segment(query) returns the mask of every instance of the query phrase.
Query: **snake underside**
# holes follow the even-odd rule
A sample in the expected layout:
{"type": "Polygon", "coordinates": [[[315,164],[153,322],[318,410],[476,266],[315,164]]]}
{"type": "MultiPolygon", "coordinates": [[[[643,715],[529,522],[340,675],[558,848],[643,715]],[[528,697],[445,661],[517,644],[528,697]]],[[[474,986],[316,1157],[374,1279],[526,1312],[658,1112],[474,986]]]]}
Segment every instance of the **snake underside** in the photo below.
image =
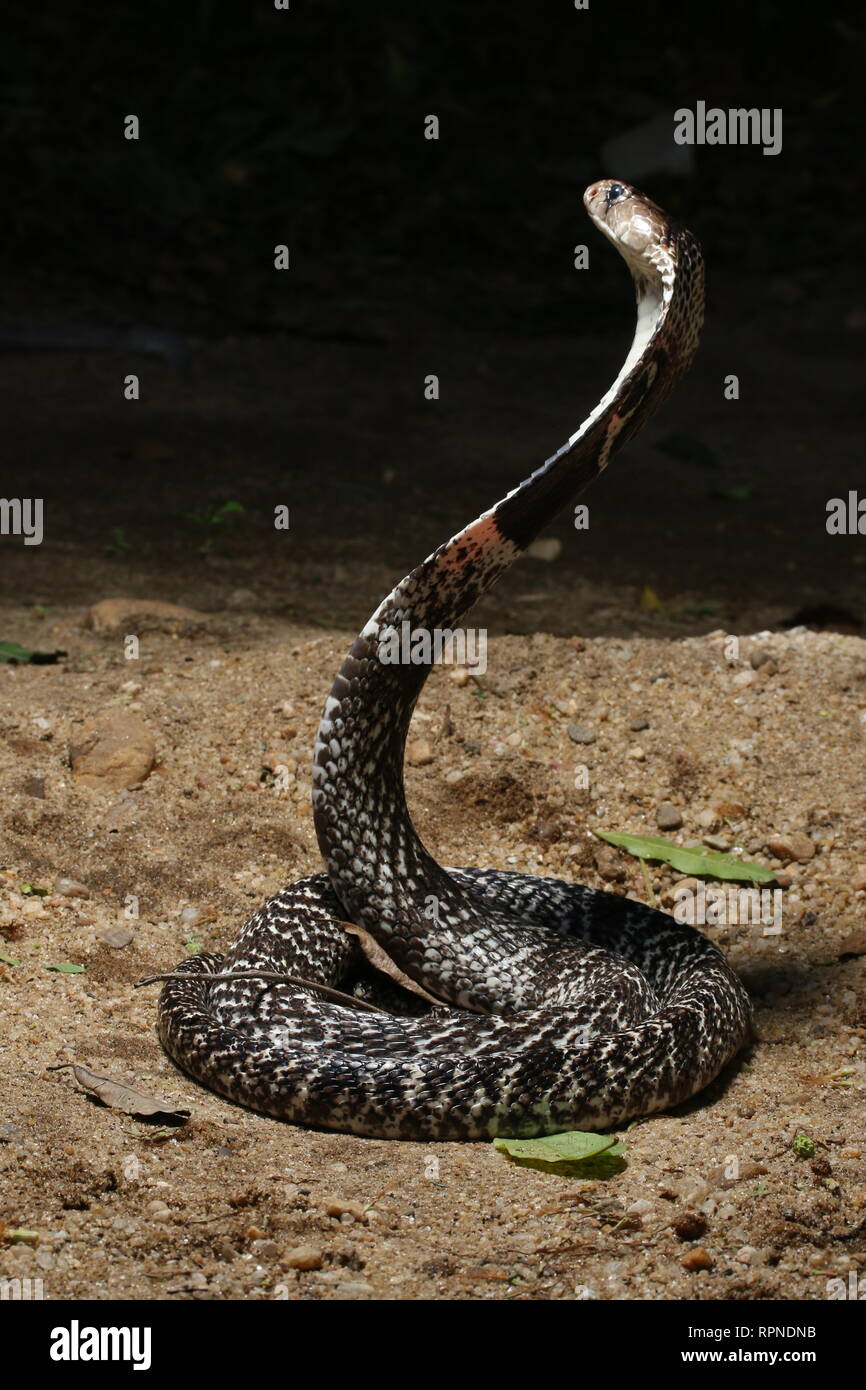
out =
{"type": "Polygon", "coordinates": [[[351,648],[324,708],[313,765],[313,806],[325,871],[287,887],[254,915],[224,956],[198,955],[185,961],[163,987],[158,1015],[161,1040],[174,1061],[211,1089],[235,1101],[287,1121],[373,1136],[413,1139],[482,1139],[609,1127],[675,1104],[703,1089],[742,1046],[751,1025],[746,992],[720,952],[701,933],[637,902],[570,883],[491,870],[442,868],[416,834],[405,800],[402,758],[411,715],[430,668],[428,660],[392,660],[393,636],[451,632],[546,523],[601,471],[655,410],[695,355],[703,311],[703,266],[696,240],[646,197],[616,180],[590,186],[584,199],[591,218],[625,258],[636,285],[638,313],[634,343],[614,384],[569,441],[526,481],[427,558],[380,605],[351,648]],[[348,922],[373,937],[415,991],[374,969],[348,922]]]}

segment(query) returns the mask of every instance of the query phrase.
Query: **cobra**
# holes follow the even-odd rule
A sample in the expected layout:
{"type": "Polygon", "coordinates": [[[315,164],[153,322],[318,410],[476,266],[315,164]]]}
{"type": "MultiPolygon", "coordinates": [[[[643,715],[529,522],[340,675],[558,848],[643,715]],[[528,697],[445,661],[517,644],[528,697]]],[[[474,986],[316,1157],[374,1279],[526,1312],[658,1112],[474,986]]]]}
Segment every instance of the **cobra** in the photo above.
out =
{"type": "Polygon", "coordinates": [[[288,886],[257,911],[225,953],[191,957],[165,982],[159,1004],[159,1033],[169,1056],[199,1082],[235,1102],[293,1123],[386,1138],[472,1140],[611,1127],[680,1102],[708,1085],[750,1034],[750,1010],[745,990],[721,953],[700,932],[640,903],[573,883],[487,869],[441,867],[422,842],[408,813],[402,763],[409,722],[430,666],[379,660],[387,631],[454,629],[539,532],[637,433],[693,359],[703,318],[703,261],[695,238],[646,197],[622,182],[604,179],[588,188],[583,198],[591,220],[624,257],[637,289],[637,324],[633,344],[615,381],[566,445],[507,496],[431,554],[384,599],[355,641],[336,678],[319,725],[313,765],[313,817],[326,870],[288,886]],[[346,922],[367,933],[426,998],[374,971],[346,922]]]}

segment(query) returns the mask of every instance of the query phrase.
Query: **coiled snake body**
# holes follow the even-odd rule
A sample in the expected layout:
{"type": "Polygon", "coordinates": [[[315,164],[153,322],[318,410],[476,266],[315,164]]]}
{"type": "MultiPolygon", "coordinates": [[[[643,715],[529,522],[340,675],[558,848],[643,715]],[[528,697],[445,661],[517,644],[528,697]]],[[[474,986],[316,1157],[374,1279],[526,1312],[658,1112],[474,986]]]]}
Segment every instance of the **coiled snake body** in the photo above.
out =
{"type": "Polygon", "coordinates": [[[571,439],[525,482],[426,559],[384,600],[356,639],[336,678],[319,727],[313,770],[313,815],[326,871],[287,887],[254,915],[224,956],[199,955],[184,962],[160,994],[159,1031],[169,1056],[205,1085],[235,1101],[284,1120],[372,1136],[412,1139],[481,1139],[608,1127],[675,1104],[702,1089],[741,1047],[750,1027],[746,993],[721,954],[701,933],[639,903],[570,883],[495,871],[441,868],[422,844],[409,817],[403,786],[403,755],[409,720],[430,666],[385,662],[380,649],[388,632],[452,629],[541,529],[644,423],[694,356],[703,315],[703,264],[696,240],[646,197],[609,179],[591,186],[583,197],[591,219],[622,253],[636,282],[638,314],[635,339],[616,381],[571,439]],[[379,985],[346,921],[370,933],[402,972],[442,1003],[428,1003],[389,980],[379,985]],[[357,995],[365,1012],[326,994],[334,988],[357,995]],[[270,971],[305,983],[268,981],[270,971]]]}

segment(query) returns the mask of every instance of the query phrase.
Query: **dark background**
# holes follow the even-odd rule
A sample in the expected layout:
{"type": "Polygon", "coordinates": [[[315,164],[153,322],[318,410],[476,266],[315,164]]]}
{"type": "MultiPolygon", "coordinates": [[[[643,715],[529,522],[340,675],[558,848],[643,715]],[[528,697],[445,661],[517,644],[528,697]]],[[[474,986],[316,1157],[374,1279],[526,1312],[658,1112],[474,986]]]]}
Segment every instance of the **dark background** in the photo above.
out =
{"type": "Polygon", "coordinates": [[[4,7],[2,69],[3,495],[45,497],[46,541],[38,550],[1,538],[6,597],[14,604],[77,604],[125,593],[218,607],[230,601],[330,626],[359,623],[398,576],[537,465],[574,430],[615,375],[632,333],[632,295],[622,266],[586,221],[579,198],[590,179],[624,172],[603,165],[602,146],[645,120],[694,104],[783,108],[783,150],[774,158],[753,147],[697,148],[691,174],[649,173],[642,186],[701,236],[708,265],[708,314],[702,354],[662,415],[589,494],[590,532],[555,526],[564,548],[555,563],[527,560],[507,579],[490,624],[505,630],[687,631],[799,621],[857,631],[862,621],[863,538],[825,535],[826,499],[865,484],[860,431],[864,332],[862,142],[866,20],[859,7],[612,5],[453,3],[293,4],[150,3],[4,7]],[[190,368],[139,352],[127,332],[143,325],[184,339],[190,368]],[[122,400],[126,372],[141,374],[142,401],[122,400]],[[291,533],[273,532],[273,506],[291,506],[291,533]],[[573,245],[590,245],[590,272],[572,269],[573,245]],[[290,245],[291,271],[273,270],[273,246],[290,245]],[[647,614],[637,600],[648,584],[664,606],[647,614]],[[424,401],[424,377],[439,374],[441,400],[424,401]],[[723,400],[727,373],[739,375],[741,400],[723,400]],[[139,142],[122,138],[128,112],[141,119],[139,142]],[[440,117],[440,140],[422,138],[426,114],[440,117]]]}

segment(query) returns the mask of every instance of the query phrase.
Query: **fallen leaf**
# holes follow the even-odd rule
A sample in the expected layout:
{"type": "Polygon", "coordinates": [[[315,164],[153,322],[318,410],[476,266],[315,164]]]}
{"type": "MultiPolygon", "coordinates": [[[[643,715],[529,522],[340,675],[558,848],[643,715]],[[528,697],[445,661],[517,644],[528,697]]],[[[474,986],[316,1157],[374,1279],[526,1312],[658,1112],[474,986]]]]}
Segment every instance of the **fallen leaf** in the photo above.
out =
{"type": "Polygon", "coordinates": [[[493,1140],[493,1147],[520,1165],[570,1176],[587,1174],[591,1169],[594,1176],[602,1176],[622,1169],[625,1146],[613,1136],[587,1132],[573,1131],[531,1139],[516,1139],[500,1137],[493,1140]]]}
{"type": "Polygon", "coordinates": [[[52,652],[32,651],[14,642],[0,641],[0,662],[27,664],[54,664],[62,657],[66,655],[66,651],[56,650],[52,652]]]}
{"type": "Polygon", "coordinates": [[[775,881],[775,873],[763,866],[728,855],[705,849],[689,849],[678,846],[663,838],[624,833],[593,831],[596,836],[640,858],[666,862],[679,871],[692,875],[714,877],[719,879],[752,881],[766,883],[775,881]]]}
{"type": "Polygon", "coordinates": [[[84,1089],[93,1094],[107,1107],[119,1110],[126,1114],[149,1117],[157,1115],[184,1121],[189,1118],[190,1110],[177,1109],[168,1102],[157,1100],[122,1081],[96,1073],[81,1064],[76,1063],[71,1066],[76,1079],[84,1089]]]}
{"type": "Polygon", "coordinates": [[[371,934],[355,925],[345,922],[340,922],[345,931],[356,938],[366,958],[373,967],[393,980],[404,988],[433,1004],[439,1005],[443,1002],[430,994],[403,972],[387,954],[371,934]]]}

